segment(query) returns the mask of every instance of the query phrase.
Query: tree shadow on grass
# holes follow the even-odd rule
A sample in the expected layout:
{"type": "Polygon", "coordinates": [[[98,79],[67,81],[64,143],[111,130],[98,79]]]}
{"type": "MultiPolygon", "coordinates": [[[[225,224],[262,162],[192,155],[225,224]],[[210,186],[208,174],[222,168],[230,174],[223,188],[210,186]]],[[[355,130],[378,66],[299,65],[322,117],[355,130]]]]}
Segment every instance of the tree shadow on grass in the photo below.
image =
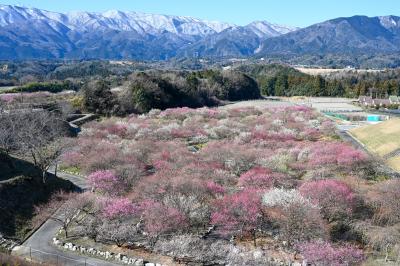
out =
{"type": "Polygon", "coordinates": [[[72,191],[77,188],[69,181],[58,178],[51,174],[49,174],[46,184],[42,183],[40,171],[33,165],[29,162],[14,158],[8,158],[11,159],[15,168],[10,167],[10,163],[0,160],[0,233],[7,237],[22,240],[32,230],[30,222],[34,215],[35,210],[34,206],[42,203],[46,203],[51,197],[55,193],[61,190],[68,191],[72,191]]]}
{"type": "Polygon", "coordinates": [[[25,176],[36,175],[37,170],[34,165],[29,162],[2,154],[0,156],[0,182],[9,180],[15,178],[19,176],[25,176]]]}

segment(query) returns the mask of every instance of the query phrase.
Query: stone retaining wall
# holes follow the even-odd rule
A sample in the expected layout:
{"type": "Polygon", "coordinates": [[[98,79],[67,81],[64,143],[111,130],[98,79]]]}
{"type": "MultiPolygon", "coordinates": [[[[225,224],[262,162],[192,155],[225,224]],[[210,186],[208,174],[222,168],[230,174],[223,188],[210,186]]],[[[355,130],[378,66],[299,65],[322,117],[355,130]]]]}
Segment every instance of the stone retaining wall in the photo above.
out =
{"type": "Polygon", "coordinates": [[[94,248],[85,247],[81,246],[68,242],[65,243],[56,238],[53,238],[53,244],[62,249],[79,253],[87,255],[93,257],[97,257],[109,261],[114,261],[118,263],[129,265],[140,266],[165,266],[160,264],[151,263],[139,258],[129,257],[126,255],[119,253],[115,253],[107,251],[98,250],[94,248]]]}
{"type": "Polygon", "coordinates": [[[15,246],[17,246],[19,245],[15,242],[11,240],[6,239],[0,235],[0,247],[4,249],[5,250],[11,251],[15,246]]]}

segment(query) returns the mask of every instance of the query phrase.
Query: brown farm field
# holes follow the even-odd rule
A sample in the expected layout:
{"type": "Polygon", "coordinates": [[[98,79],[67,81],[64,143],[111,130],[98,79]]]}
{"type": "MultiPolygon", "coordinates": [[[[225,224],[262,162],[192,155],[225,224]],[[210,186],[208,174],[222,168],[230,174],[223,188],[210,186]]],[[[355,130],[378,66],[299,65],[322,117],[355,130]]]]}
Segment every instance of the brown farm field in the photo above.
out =
{"type": "Polygon", "coordinates": [[[379,72],[382,70],[362,69],[344,68],[340,69],[320,68],[311,68],[299,67],[295,67],[295,69],[303,73],[310,75],[322,75],[322,76],[331,74],[336,73],[347,73],[351,72],[364,73],[372,73],[379,72]]]}

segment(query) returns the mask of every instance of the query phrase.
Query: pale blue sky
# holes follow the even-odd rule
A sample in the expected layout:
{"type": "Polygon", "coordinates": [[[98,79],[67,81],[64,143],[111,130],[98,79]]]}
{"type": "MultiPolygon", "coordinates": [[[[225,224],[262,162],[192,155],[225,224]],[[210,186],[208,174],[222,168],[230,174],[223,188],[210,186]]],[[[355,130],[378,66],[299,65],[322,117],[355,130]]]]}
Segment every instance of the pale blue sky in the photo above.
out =
{"type": "Polygon", "coordinates": [[[228,22],[244,25],[252,21],[259,20],[265,20],[276,23],[302,27],[333,18],[345,16],[360,15],[376,16],[383,15],[400,15],[400,0],[110,0],[8,0],[10,1],[0,0],[0,4],[16,4],[60,12],[81,10],[98,12],[113,9],[128,11],[128,10],[159,14],[180,15],[190,16],[204,19],[228,22]]]}

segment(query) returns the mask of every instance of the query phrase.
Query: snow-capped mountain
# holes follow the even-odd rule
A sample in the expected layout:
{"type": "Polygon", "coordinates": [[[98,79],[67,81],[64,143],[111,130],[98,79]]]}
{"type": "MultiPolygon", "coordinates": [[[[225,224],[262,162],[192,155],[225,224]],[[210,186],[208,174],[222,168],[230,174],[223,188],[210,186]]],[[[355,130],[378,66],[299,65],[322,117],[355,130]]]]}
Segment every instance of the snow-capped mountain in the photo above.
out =
{"type": "Polygon", "coordinates": [[[247,28],[251,30],[255,33],[260,37],[274,37],[294,31],[298,29],[298,28],[269,23],[270,22],[264,21],[255,21],[246,26],[247,28]]]}
{"type": "Polygon", "coordinates": [[[136,31],[142,34],[156,34],[165,31],[176,34],[203,35],[211,34],[220,32],[235,25],[225,23],[205,21],[189,17],[160,15],[149,14],[134,12],[124,12],[115,10],[111,10],[103,13],[86,12],[80,11],[63,14],[59,13],[46,11],[34,8],[27,8],[16,6],[0,5],[0,26],[6,26],[12,24],[22,23],[29,20],[43,20],[51,22],[57,22],[62,24],[72,30],[82,31],[89,30],[103,30],[136,31]]]}
{"type": "Polygon", "coordinates": [[[378,17],[381,25],[385,28],[389,30],[391,30],[395,29],[400,30],[400,18],[395,16],[380,16],[382,17],[378,17]]]}
{"type": "Polygon", "coordinates": [[[225,29],[234,26],[227,23],[210,22],[188,17],[146,14],[145,13],[131,12],[125,12],[114,10],[113,10],[102,13],[72,12],[66,14],[68,26],[75,30],[79,30],[82,26],[87,30],[109,29],[123,31],[135,31],[141,34],[158,34],[164,31],[176,34],[199,35],[201,36],[220,32],[225,29]]]}
{"type": "MultiPolygon", "coordinates": [[[[176,56],[183,49],[192,49],[199,42],[204,41],[211,36],[225,43],[220,44],[220,49],[225,50],[231,45],[230,40],[236,40],[241,39],[242,45],[249,46],[243,38],[247,36],[254,36],[251,47],[256,46],[265,39],[287,33],[296,29],[264,22],[255,22],[243,27],[227,23],[207,21],[189,17],[147,14],[132,11],[128,12],[113,10],[102,13],[78,11],[63,14],[34,8],[6,5],[0,5],[0,55],[0,59],[49,58],[85,58],[89,57],[102,58],[164,59],[176,56]],[[228,40],[223,38],[223,36],[229,36],[228,40]]],[[[230,56],[242,56],[240,46],[233,54],[222,52],[230,56]]]]}

